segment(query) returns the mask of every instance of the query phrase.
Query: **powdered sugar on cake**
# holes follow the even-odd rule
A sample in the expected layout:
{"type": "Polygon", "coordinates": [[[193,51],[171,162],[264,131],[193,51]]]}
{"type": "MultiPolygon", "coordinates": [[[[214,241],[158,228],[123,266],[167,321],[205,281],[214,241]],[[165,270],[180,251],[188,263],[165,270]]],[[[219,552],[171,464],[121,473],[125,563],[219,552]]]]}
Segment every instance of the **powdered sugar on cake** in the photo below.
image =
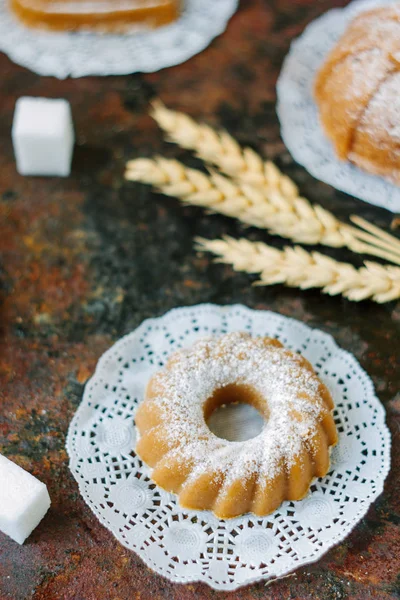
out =
{"type": "Polygon", "coordinates": [[[400,71],[390,75],[380,87],[370,102],[368,108],[359,127],[366,129],[375,133],[380,132],[387,135],[394,139],[400,144],[400,71]]]}
{"type": "Polygon", "coordinates": [[[190,349],[180,351],[173,356],[165,368],[155,375],[156,382],[164,392],[152,399],[168,417],[168,425],[164,433],[171,447],[171,454],[180,453],[186,461],[194,462],[189,481],[204,472],[213,473],[217,478],[223,476],[225,486],[237,479],[259,474],[260,482],[272,479],[284,465],[289,470],[303,449],[311,446],[317,425],[329,411],[321,395],[321,383],[317,376],[305,366],[302,357],[282,348],[266,344],[262,338],[253,338],[248,334],[237,332],[220,337],[200,340],[190,349]],[[261,433],[253,439],[240,442],[227,441],[217,437],[208,429],[204,416],[204,405],[215,391],[231,384],[242,384],[254,389],[266,402],[269,414],[261,433]]]}

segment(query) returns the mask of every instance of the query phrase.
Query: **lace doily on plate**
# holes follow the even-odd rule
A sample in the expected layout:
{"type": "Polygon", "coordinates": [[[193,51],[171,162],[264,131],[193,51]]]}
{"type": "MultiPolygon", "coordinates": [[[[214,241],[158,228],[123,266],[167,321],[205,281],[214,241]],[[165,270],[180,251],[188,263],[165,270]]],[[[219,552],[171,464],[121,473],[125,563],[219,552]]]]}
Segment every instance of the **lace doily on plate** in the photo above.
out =
{"type": "Polygon", "coordinates": [[[239,0],[185,0],[182,16],[173,24],[151,31],[139,31],[123,35],[117,35],[85,32],[75,33],[49,32],[29,29],[20,24],[10,11],[7,0],[0,0],[0,50],[6,53],[14,62],[23,66],[40,75],[54,76],[60,79],[93,75],[120,75],[138,72],[154,72],[164,68],[182,63],[206,48],[213,39],[224,31],[230,18],[236,10],[239,0]]]}
{"type": "Polygon", "coordinates": [[[393,184],[380,177],[371,175],[348,162],[338,160],[330,142],[323,131],[318,118],[318,112],[313,96],[313,86],[316,73],[331,49],[336,43],[356,14],[365,10],[379,6],[397,3],[397,0],[360,0],[352,3],[344,9],[335,9],[328,12],[310,24],[299,39],[294,41],[284,63],[277,85],[278,104],[277,111],[280,120],[282,138],[295,160],[302,165],[315,177],[341,190],[365,201],[385,208],[393,212],[400,212],[400,187],[393,184]]]}
{"type": "Polygon", "coordinates": [[[216,589],[229,590],[262,579],[278,578],[303,565],[315,561],[331,547],[341,541],[365,514],[369,506],[382,491],[390,460],[390,435],[385,423],[385,411],[375,395],[372,383],[353,356],[337,347],[332,337],[294,320],[269,312],[251,310],[241,305],[228,306],[200,305],[195,307],[175,309],[160,318],[147,320],[136,330],[119,341],[101,357],[95,373],[86,387],[82,402],[70,425],[67,443],[71,470],[78,483],[82,496],[99,519],[123,545],[134,551],[156,572],[175,582],[203,581],[216,589]],[[300,351],[311,362],[331,391],[336,404],[335,417],[339,432],[339,443],[332,453],[332,471],[325,477],[315,481],[308,496],[300,502],[286,502],[274,513],[264,518],[247,515],[230,520],[218,520],[209,512],[182,510],[174,497],[155,486],[149,478],[147,469],[132,450],[135,444],[134,414],[150,375],[161,366],[172,351],[192,344],[197,338],[236,330],[276,337],[293,350],[300,351]]]}

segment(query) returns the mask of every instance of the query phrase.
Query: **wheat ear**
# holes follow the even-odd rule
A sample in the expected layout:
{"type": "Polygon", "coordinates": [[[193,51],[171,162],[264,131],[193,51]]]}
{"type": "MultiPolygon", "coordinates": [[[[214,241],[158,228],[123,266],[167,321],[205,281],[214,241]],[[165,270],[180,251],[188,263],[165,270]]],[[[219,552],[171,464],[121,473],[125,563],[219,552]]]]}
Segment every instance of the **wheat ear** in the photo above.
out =
{"type": "Polygon", "coordinates": [[[186,114],[170,110],[161,101],[154,101],[152,115],[161,128],[167,133],[168,139],[184,148],[194,150],[200,158],[216,166],[224,173],[246,185],[257,187],[265,196],[268,202],[274,204],[280,212],[299,213],[307,218],[309,225],[309,235],[296,239],[283,233],[279,235],[310,244],[320,244],[335,247],[347,247],[357,253],[365,253],[380,257],[400,265],[400,253],[399,240],[378,228],[380,232],[386,235],[385,241],[381,235],[367,234],[360,229],[348,225],[340,221],[330,212],[317,205],[313,205],[306,199],[300,196],[297,186],[270,161],[265,161],[251,148],[242,148],[226,131],[218,131],[205,124],[198,123],[186,114]]]}
{"type": "Polygon", "coordinates": [[[157,100],[152,103],[152,115],[158,124],[167,134],[169,140],[186,149],[194,150],[200,158],[217,166],[221,171],[230,176],[239,179],[245,183],[281,192],[287,200],[299,197],[298,188],[290,178],[281,173],[279,169],[270,161],[265,161],[254,151],[250,147],[242,148],[233,137],[225,131],[218,131],[205,124],[197,122],[186,114],[168,109],[161,101],[157,100]]]}
{"type": "MultiPolygon", "coordinates": [[[[176,160],[158,157],[154,159],[138,159],[127,162],[126,179],[143,182],[152,185],[167,195],[175,197],[188,204],[200,206],[237,219],[249,225],[267,229],[271,232],[299,243],[315,244],[321,241],[321,236],[328,246],[341,246],[337,239],[337,222],[333,216],[318,206],[319,221],[314,218],[315,212],[305,200],[297,198],[289,208],[279,201],[269,201],[257,187],[237,183],[213,171],[208,175],[197,170],[191,169],[176,160]]],[[[352,242],[351,227],[344,225],[338,239],[348,238],[348,247],[352,242]]],[[[385,250],[377,249],[376,254],[389,260],[393,257],[385,250]]]]}
{"type": "Polygon", "coordinates": [[[154,159],[136,159],[128,163],[125,177],[129,180],[139,181],[153,185],[164,194],[175,197],[188,204],[200,206],[225,215],[236,218],[247,224],[268,229],[273,233],[304,243],[314,243],[320,232],[315,231],[310,223],[309,214],[306,209],[297,212],[281,210],[279,206],[271,202],[267,202],[262,193],[256,187],[238,184],[214,171],[207,175],[197,170],[191,169],[175,160],[158,157],[154,159]]]}
{"type": "Polygon", "coordinates": [[[353,301],[361,301],[369,298],[379,303],[384,303],[400,298],[400,268],[393,266],[383,266],[373,262],[366,261],[363,267],[359,269],[348,263],[339,262],[327,256],[317,252],[308,252],[300,247],[287,247],[282,251],[260,242],[251,242],[246,239],[235,240],[229,237],[217,240],[210,240],[199,238],[195,239],[197,250],[211,252],[217,256],[217,262],[227,263],[233,266],[234,270],[255,274],[260,274],[260,278],[255,285],[266,285],[281,284],[302,289],[321,288],[322,292],[333,296],[339,294],[353,301]]]}

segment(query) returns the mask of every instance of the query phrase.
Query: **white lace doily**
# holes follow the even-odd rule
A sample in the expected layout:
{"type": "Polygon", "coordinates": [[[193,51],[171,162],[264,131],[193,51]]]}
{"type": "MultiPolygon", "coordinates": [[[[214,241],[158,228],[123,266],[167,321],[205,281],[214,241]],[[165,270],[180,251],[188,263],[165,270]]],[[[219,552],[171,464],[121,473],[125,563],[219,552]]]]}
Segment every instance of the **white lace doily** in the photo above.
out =
{"type": "Polygon", "coordinates": [[[339,349],[330,335],[275,313],[251,310],[240,305],[228,306],[200,305],[171,311],[161,318],[147,320],[136,330],[119,341],[101,357],[94,375],[88,383],[80,406],[70,425],[67,443],[71,470],[87,503],[100,520],[124,546],[134,551],[156,572],[175,582],[204,581],[215,589],[229,590],[259,580],[280,577],[300,566],[315,561],[331,547],[341,541],[365,514],[369,506],[382,491],[390,460],[390,435],[385,423],[385,411],[374,393],[372,382],[351,354],[339,349]],[[132,450],[135,444],[134,414],[150,375],[161,366],[172,351],[191,344],[199,337],[235,330],[248,331],[255,335],[266,335],[278,338],[288,347],[301,353],[311,362],[331,391],[336,405],[335,418],[339,432],[339,442],[332,454],[332,471],[325,477],[315,481],[308,496],[300,502],[284,502],[278,510],[264,519],[249,515],[229,520],[219,520],[209,512],[182,510],[174,497],[155,486],[148,477],[148,471],[132,450]]]}
{"type": "Polygon", "coordinates": [[[317,108],[313,96],[313,85],[316,74],[329,52],[344,32],[349,23],[357,13],[377,6],[395,4],[398,0],[360,0],[352,3],[344,9],[333,9],[311,23],[306,29],[300,38],[293,42],[284,63],[277,85],[278,104],[277,111],[280,120],[282,138],[295,160],[302,165],[315,177],[341,190],[365,201],[385,208],[393,212],[400,212],[400,187],[390,183],[383,178],[371,175],[348,162],[338,160],[330,142],[324,133],[319,121],[317,108]]]}
{"type": "Polygon", "coordinates": [[[184,62],[207,47],[212,40],[224,31],[230,18],[237,8],[238,0],[185,0],[182,16],[173,24],[151,31],[139,31],[124,35],[101,34],[80,32],[76,33],[49,32],[29,29],[20,24],[10,11],[7,0],[0,0],[0,51],[4,52],[15,62],[40,75],[54,76],[60,79],[93,75],[120,75],[138,72],[152,72],[184,62]]]}

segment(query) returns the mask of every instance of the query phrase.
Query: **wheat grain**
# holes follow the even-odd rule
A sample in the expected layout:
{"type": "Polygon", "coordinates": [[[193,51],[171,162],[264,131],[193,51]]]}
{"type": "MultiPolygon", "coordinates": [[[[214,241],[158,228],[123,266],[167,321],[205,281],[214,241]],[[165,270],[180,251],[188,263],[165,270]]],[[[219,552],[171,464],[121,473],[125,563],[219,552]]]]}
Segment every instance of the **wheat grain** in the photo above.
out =
{"type": "Polygon", "coordinates": [[[368,236],[361,230],[341,222],[330,212],[318,205],[313,205],[306,199],[300,196],[297,187],[291,179],[285,175],[270,161],[264,161],[256,152],[249,148],[243,148],[225,131],[220,132],[205,124],[198,123],[188,115],[168,109],[159,101],[154,101],[152,115],[162,129],[167,133],[168,139],[184,148],[194,150],[200,158],[216,166],[224,173],[238,180],[244,185],[257,187],[259,196],[261,191],[267,202],[274,205],[282,215],[279,235],[307,244],[320,244],[335,247],[345,246],[357,253],[365,253],[380,257],[400,265],[400,253],[394,249],[399,240],[380,230],[385,237],[378,235],[368,236]],[[293,237],[293,228],[285,224],[293,222],[293,213],[298,214],[304,222],[308,221],[307,231],[300,230],[297,237],[293,237]]]}
{"type": "MultiPolygon", "coordinates": [[[[137,159],[128,162],[125,177],[129,180],[144,182],[155,187],[165,194],[175,197],[188,204],[195,205],[238,219],[247,224],[266,229],[273,233],[299,243],[310,244],[324,243],[330,246],[347,246],[353,248],[358,252],[371,252],[389,260],[396,260],[389,251],[373,247],[353,237],[351,226],[343,225],[338,229],[339,222],[329,212],[318,206],[312,209],[307,201],[299,197],[289,206],[278,197],[272,195],[270,201],[266,197],[257,187],[237,183],[213,171],[208,175],[197,170],[191,169],[176,160],[158,157],[154,159],[137,159]],[[318,219],[314,218],[317,213],[318,219]]],[[[400,263],[400,256],[396,259],[400,263]]]]}
{"type": "Polygon", "coordinates": [[[368,261],[359,269],[348,263],[339,262],[327,256],[317,252],[310,253],[299,247],[288,247],[281,251],[260,242],[251,242],[245,239],[236,240],[229,237],[218,240],[208,240],[201,238],[196,239],[197,250],[210,252],[218,256],[217,261],[229,264],[237,271],[242,271],[253,274],[260,274],[260,278],[256,285],[271,285],[280,283],[292,287],[297,287],[301,289],[320,288],[322,292],[331,295],[341,295],[353,301],[360,301],[368,298],[380,303],[391,301],[400,298],[400,268],[392,266],[384,266],[368,261]]]}
{"type": "MultiPolygon", "coordinates": [[[[126,179],[144,182],[152,185],[167,195],[179,198],[183,202],[204,207],[212,211],[236,218],[247,224],[269,229],[273,233],[288,237],[294,241],[311,244],[317,243],[321,235],[321,224],[312,220],[307,204],[297,203],[297,211],[287,210],[277,202],[268,202],[260,191],[252,186],[238,184],[215,172],[211,172],[209,176],[197,170],[188,168],[178,161],[159,157],[155,159],[139,159],[129,162],[127,166],[126,179]]],[[[325,218],[328,222],[329,215],[325,218]]]]}
{"type": "Polygon", "coordinates": [[[228,175],[239,179],[245,183],[280,192],[288,200],[297,198],[299,195],[297,187],[291,179],[283,174],[271,161],[265,161],[254,151],[250,147],[242,148],[233,137],[225,131],[218,131],[207,125],[197,122],[186,114],[170,110],[160,100],[153,102],[152,115],[161,128],[167,133],[168,139],[184,148],[194,150],[200,158],[215,165],[223,172],[228,175]]]}

